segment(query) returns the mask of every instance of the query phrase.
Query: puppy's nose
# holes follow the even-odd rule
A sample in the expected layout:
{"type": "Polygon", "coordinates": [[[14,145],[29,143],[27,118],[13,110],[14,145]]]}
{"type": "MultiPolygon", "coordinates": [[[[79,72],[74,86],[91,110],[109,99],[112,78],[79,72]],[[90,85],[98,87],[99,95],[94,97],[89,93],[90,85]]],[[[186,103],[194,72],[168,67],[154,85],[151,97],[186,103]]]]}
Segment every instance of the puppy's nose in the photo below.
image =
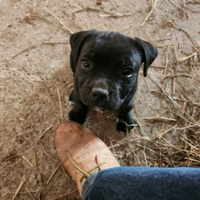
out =
{"type": "Polygon", "coordinates": [[[99,88],[95,88],[93,89],[92,90],[92,96],[95,101],[103,102],[104,100],[108,98],[108,94],[109,94],[107,90],[99,88]]]}

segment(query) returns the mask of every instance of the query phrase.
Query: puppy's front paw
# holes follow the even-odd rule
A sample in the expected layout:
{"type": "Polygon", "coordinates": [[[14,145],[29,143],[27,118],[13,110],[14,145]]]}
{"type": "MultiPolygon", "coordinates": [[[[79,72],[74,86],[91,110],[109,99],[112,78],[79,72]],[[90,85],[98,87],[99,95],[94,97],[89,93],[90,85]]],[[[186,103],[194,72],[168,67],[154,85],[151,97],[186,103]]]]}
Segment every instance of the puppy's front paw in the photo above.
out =
{"type": "Polygon", "coordinates": [[[117,124],[117,131],[125,132],[129,131],[128,132],[135,127],[132,125],[133,123],[134,125],[134,120],[132,124],[131,122],[131,125],[128,125],[128,126],[124,123],[119,121],[117,124]]]}
{"type": "Polygon", "coordinates": [[[77,111],[74,109],[72,109],[69,114],[69,119],[72,121],[79,122],[77,123],[83,124],[85,120],[87,112],[85,111],[77,111]]]}

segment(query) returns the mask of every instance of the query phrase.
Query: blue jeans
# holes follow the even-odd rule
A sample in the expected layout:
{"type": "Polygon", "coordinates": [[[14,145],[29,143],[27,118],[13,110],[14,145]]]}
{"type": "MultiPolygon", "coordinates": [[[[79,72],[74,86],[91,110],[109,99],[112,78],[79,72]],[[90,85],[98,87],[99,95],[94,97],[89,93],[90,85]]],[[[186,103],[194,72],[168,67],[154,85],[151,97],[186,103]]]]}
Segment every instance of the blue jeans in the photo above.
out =
{"type": "Polygon", "coordinates": [[[157,168],[135,167],[117,167],[99,171],[88,178],[85,182],[83,186],[82,191],[83,200],[200,200],[200,169],[196,168],[157,168]]]}

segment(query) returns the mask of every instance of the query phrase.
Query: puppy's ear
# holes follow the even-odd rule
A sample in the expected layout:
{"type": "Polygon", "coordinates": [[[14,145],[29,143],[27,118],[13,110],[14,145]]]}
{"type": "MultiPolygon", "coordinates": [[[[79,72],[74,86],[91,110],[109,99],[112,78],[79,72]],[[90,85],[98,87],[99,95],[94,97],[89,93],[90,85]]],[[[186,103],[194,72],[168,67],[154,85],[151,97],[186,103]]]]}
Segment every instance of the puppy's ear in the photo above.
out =
{"type": "Polygon", "coordinates": [[[96,30],[92,30],[90,31],[82,31],[72,34],[70,38],[71,51],[70,58],[70,63],[72,71],[75,72],[75,66],[78,59],[79,54],[81,49],[81,46],[83,42],[87,37],[95,32],[96,32],[96,30]]]}
{"type": "Polygon", "coordinates": [[[136,37],[135,36],[134,40],[137,41],[137,42],[141,48],[142,52],[143,52],[142,61],[143,63],[144,61],[144,65],[143,74],[146,78],[147,74],[147,71],[149,67],[155,59],[157,57],[158,51],[153,45],[148,42],[142,40],[136,37]]]}

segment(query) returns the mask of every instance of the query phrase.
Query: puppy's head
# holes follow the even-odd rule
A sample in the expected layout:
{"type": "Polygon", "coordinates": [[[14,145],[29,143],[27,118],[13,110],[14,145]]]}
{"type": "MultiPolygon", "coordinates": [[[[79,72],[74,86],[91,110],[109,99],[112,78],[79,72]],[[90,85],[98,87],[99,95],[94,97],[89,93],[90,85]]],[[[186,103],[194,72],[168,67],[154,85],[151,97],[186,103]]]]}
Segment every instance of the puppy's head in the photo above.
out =
{"type": "Polygon", "coordinates": [[[146,78],[148,68],[157,56],[157,50],[153,45],[138,38],[132,38],[116,32],[102,32],[94,30],[90,31],[84,31],[73,34],[70,39],[71,49],[70,62],[72,70],[74,74],[75,83],[74,88],[77,92],[81,101],[86,105],[95,109],[102,110],[117,110],[127,99],[132,100],[137,88],[137,79],[139,70],[142,63],[144,62],[144,69],[143,73],[146,78]]]}

